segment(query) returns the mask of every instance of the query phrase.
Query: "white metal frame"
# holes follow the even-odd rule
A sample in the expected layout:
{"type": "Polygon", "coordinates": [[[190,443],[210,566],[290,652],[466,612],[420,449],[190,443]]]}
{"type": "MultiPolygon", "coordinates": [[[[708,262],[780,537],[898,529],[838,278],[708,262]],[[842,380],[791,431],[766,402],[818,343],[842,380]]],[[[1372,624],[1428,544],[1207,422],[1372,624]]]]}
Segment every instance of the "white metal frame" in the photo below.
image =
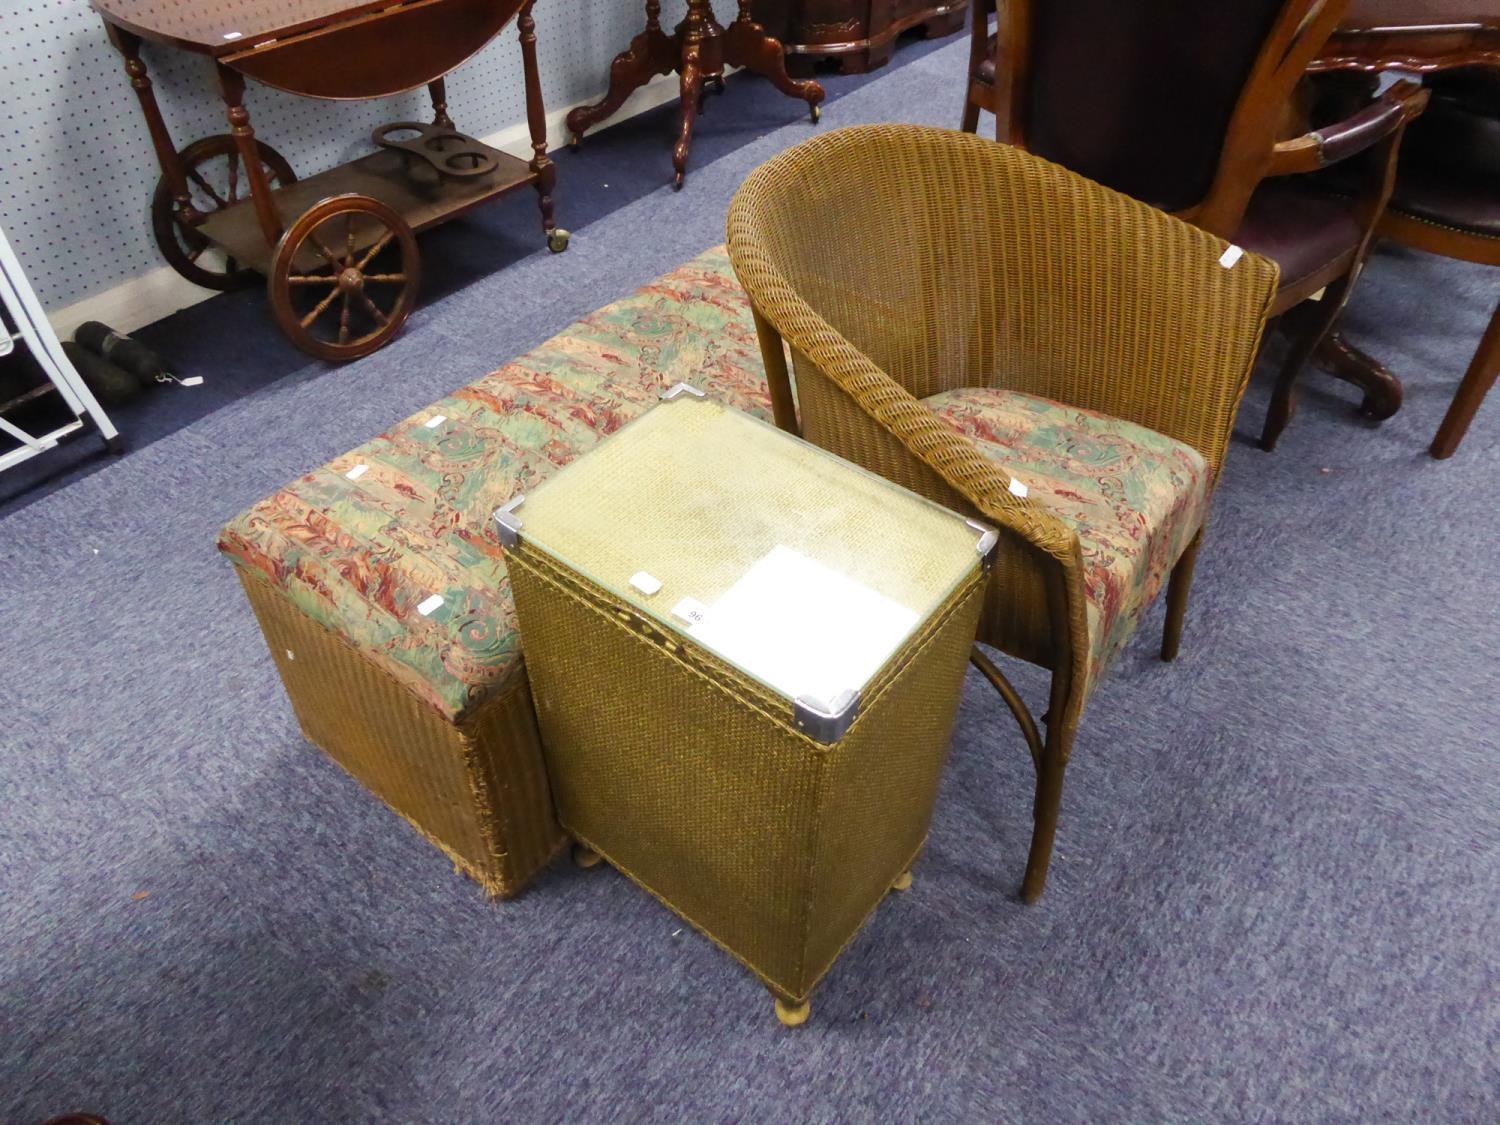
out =
{"type": "Polygon", "coordinates": [[[56,447],[62,438],[80,430],[91,419],[112,451],[120,449],[118,431],[66,356],[4,233],[0,228],[0,300],[17,330],[12,334],[0,330],[0,358],[11,353],[18,343],[26,347],[74,415],[73,420],[45,434],[33,435],[0,416],[0,431],[21,442],[20,447],[0,455],[0,470],[6,469],[56,447]]]}

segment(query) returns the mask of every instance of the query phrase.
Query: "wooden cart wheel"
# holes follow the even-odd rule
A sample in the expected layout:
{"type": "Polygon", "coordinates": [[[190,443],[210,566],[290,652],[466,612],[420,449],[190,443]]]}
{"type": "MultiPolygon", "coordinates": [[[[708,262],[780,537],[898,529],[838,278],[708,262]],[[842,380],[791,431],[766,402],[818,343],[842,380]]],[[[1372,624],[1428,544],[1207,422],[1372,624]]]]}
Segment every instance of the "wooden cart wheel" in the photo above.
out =
{"type": "Polygon", "coordinates": [[[337,363],[371,354],[395,336],[413,309],[420,280],[418,248],[411,227],[389,206],[365,195],[347,194],[323,200],[301,215],[279,240],[268,276],[269,299],[277,322],[293,343],[308,353],[337,363]]]}
{"type": "MultiPolygon", "coordinates": [[[[180,275],[199,285],[216,290],[233,290],[253,281],[256,275],[210,244],[194,227],[183,223],[177,215],[171,188],[164,175],[158,182],[151,203],[151,221],[155,239],[165,259],[180,275]]],[[[233,136],[215,135],[194,142],[179,154],[188,180],[193,207],[205,216],[249,197],[249,181],[233,136]]],[[[261,161],[272,187],[294,184],[296,177],[287,161],[271,147],[257,140],[261,161]]]]}

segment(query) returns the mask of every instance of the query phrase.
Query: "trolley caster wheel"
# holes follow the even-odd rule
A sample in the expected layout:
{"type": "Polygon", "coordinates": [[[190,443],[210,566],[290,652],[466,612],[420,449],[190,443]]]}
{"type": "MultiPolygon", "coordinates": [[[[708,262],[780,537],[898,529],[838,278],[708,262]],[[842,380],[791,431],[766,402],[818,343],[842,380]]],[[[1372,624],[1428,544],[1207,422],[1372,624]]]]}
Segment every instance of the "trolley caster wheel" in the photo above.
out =
{"type": "Polygon", "coordinates": [[[812,124],[818,124],[821,119],[821,108],[820,104],[814,104],[810,106],[810,113],[812,124]]]}
{"type": "Polygon", "coordinates": [[[557,228],[548,232],[546,240],[549,251],[555,254],[562,253],[569,247],[571,235],[566,229],[557,228]]]}
{"type": "Polygon", "coordinates": [[[574,133],[569,136],[568,146],[571,151],[576,152],[580,150],[582,138],[580,134],[574,133]]]}
{"type": "Polygon", "coordinates": [[[788,1004],[777,996],[774,1000],[776,1017],[781,1024],[789,1028],[799,1027],[805,1023],[810,1015],[810,1000],[805,1000],[798,1004],[788,1004]]]}
{"type": "Polygon", "coordinates": [[[892,884],[892,889],[899,892],[903,892],[909,890],[913,884],[913,875],[911,871],[907,870],[897,877],[892,884]]]}
{"type": "MultiPolygon", "coordinates": [[[[256,275],[213,247],[197,228],[179,217],[171,187],[164,175],[155,187],[149,210],[154,239],[167,263],[179,274],[195,284],[219,291],[230,291],[254,282],[256,275]]],[[[178,156],[186,174],[195,222],[248,197],[248,179],[234,136],[223,134],[203,138],[187,146],[178,156]]],[[[287,161],[269,145],[256,140],[257,149],[266,179],[273,189],[295,183],[297,178],[287,161]]]]}
{"type": "Polygon", "coordinates": [[[684,185],[685,177],[685,173],[677,172],[674,177],[673,186],[673,191],[681,191],[684,185]]]}
{"type": "Polygon", "coordinates": [[[572,848],[572,860],[577,867],[585,869],[593,868],[602,862],[602,856],[597,852],[582,843],[575,843],[572,848]]]}
{"type": "Polygon", "coordinates": [[[335,363],[356,359],[378,350],[398,333],[414,307],[420,280],[420,261],[414,234],[408,223],[387,204],[360,194],[345,194],[320,201],[295,220],[278,242],[268,274],[268,292],[275,319],[294,345],[312,355],[335,363]]]}

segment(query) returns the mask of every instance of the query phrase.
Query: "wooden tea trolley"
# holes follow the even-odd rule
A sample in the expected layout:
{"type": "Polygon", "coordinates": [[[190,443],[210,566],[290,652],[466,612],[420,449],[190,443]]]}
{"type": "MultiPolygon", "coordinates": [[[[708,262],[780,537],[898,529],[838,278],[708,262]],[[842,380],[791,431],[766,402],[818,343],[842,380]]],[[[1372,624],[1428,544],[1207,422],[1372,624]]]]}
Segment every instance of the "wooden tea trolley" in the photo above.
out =
{"type": "Polygon", "coordinates": [[[344,361],[371,353],[395,336],[415,304],[421,270],[414,234],[530,183],[537,190],[548,247],[560,253],[570,237],[553,220],[554,165],[547,155],[545,115],[538,74],[532,0],[93,0],[141,103],[162,173],[150,206],[153,232],[164,256],[179,274],[200,285],[227,291],[263,274],[277,323],[298,347],[325,360],[344,361]],[[335,100],[373,99],[428,86],[434,123],[398,122],[375,130],[373,153],[301,181],[281,155],[256,137],[244,101],[246,78],[302,96],[335,100]],[[518,21],[533,158],[523,161],[457,132],[447,112],[444,77],[495,37],[514,17],[518,21]],[[140,54],[144,40],[206,55],[213,60],[231,132],[198,140],[179,151],[171,138],[140,54]]]}

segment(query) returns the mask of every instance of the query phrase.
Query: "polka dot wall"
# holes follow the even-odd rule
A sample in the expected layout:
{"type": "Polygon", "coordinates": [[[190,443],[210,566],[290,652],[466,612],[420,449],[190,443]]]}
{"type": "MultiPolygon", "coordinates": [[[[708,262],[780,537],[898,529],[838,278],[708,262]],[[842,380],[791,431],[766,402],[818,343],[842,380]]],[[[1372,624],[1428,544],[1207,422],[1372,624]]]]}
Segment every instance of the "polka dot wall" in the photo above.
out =
{"type": "MultiPolygon", "coordinates": [[[[142,114],[117,53],[108,43],[102,22],[85,0],[5,0],[0,5],[0,220],[44,304],[53,311],[163,265],[150,231],[147,206],[159,174],[142,114]]],[[[369,132],[382,122],[431,115],[425,90],[372,102],[351,103],[304,99],[251,83],[245,100],[258,136],[283,154],[301,176],[312,174],[369,151],[369,132]]],[[[550,111],[592,98],[603,91],[610,61],[643,23],[643,4],[630,0],[538,0],[535,11],[544,95],[550,111]]],[[[520,52],[514,20],[496,39],[447,78],[450,113],[461,130],[482,137],[525,120],[520,52]]],[[[209,59],[149,43],[142,52],[176,147],[229,130],[209,59]]],[[[685,0],[667,0],[662,17],[669,27],[681,17],[685,0]]]]}

